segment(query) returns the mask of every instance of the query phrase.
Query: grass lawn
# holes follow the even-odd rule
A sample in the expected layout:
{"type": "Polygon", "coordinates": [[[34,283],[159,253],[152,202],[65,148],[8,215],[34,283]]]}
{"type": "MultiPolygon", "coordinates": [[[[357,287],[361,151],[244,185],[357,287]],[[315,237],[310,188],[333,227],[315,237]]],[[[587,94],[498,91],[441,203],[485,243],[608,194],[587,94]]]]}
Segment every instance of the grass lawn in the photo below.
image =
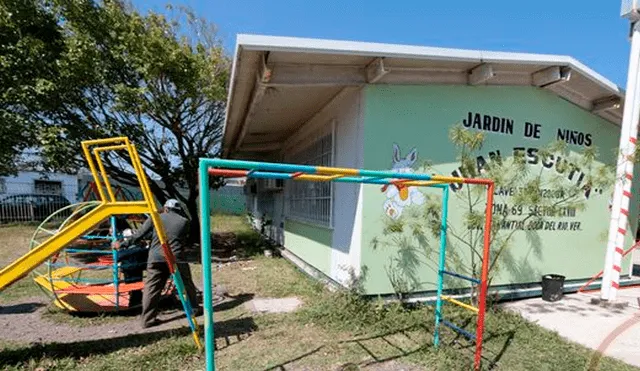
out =
{"type": "MultiPolygon", "coordinates": [[[[239,260],[220,264],[214,268],[214,282],[224,285],[233,299],[217,306],[215,315],[216,361],[218,370],[393,370],[403,366],[408,370],[469,370],[473,361],[473,345],[448,330],[443,330],[443,346],[437,351],[432,346],[434,314],[431,306],[404,307],[400,305],[383,306],[376,302],[367,302],[347,292],[331,293],[301,273],[283,258],[267,258],[259,254],[261,241],[239,216],[214,219],[215,232],[235,233],[239,260]],[[287,314],[254,314],[244,304],[253,298],[269,298],[297,296],[304,304],[300,310],[287,314]]],[[[30,344],[0,339],[0,370],[115,370],[148,369],[198,370],[204,368],[204,357],[198,353],[187,330],[180,328],[142,334],[119,334],[108,340],[83,339],[65,344],[30,344]]],[[[487,315],[485,335],[484,369],[504,370],[586,370],[594,352],[576,344],[567,342],[555,334],[528,322],[517,315],[493,309],[487,315]]],[[[29,227],[0,228],[0,257],[3,265],[27,249],[29,239],[22,245],[17,245],[28,233],[29,227]]],[[[96,325],[96,318],[81,318],[58,312],[41,316],[41,321],[59,326],[58,331],[72,331],[78,326],[96,325]]],[[[16,303],[39,292],[28,277],[0,295],[0,308],[7,303],[16,303]]],[[[609,358],[601,358],[598,370],[639,370],[609,358]]],[[[473,320],[454,308],[446,308],[455,322],[461,324],[473,320]]],[[[118,326],[124,321],[137,319],[120,318],[98,324],[118,326]]],[[[191,266],[197,281],[201,276],[200,265],[191,266]]]]}

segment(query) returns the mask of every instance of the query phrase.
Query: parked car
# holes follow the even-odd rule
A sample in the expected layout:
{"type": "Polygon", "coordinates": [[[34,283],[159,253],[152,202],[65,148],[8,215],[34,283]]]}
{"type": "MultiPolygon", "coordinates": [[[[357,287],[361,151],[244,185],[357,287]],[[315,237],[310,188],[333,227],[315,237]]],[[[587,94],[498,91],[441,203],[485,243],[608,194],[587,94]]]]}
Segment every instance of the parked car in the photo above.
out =
{"type": "MultiPolygon", "coordinates": [[[[71,204],[65,197],[58,195],[32,194],[16,194],[7,196],[0,200],[0,222],[7,222],[34,221],[42,221],[58,210],[71,204]]],[[[71,215],[71,210],[67,211],[60,217],[65,217],[71,215]]]]}

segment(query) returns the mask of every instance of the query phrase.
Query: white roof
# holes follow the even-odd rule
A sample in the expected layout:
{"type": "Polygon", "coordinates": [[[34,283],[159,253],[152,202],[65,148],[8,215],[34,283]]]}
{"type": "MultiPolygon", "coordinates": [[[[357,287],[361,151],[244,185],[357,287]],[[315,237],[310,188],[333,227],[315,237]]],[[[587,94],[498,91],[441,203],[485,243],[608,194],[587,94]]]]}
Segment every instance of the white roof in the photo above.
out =
{"type": "Polygon", "coordinates": [[[278,150],[285,138],[301,124],[310,112],[316,112],[345,87],[372,84],[448,84],[537,86],[553,92],[563,98],[616,124],[620,124],[624,91],[612,82],[570,56],[485,51],[347,41],[253,35],[238,35],[233,63],[223,146],[226,155],[238,155],[244,152],[246,156],[278,150]]]}

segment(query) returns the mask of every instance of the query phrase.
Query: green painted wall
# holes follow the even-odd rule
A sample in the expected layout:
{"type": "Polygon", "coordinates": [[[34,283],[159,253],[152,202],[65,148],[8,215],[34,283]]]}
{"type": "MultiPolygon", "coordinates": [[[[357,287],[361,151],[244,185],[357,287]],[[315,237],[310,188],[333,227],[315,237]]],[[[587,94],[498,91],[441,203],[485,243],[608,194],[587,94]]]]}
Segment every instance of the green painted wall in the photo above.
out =
{"type": "MultiPolygon", "coordinates": [[[[591,135],[592,146],[599,148],[599,162],[614,163],[619,136],[617,127],[544,90],[528,87],[404,86],[370,86],[365,90],[364,167],[368,169],[391,169],[393,165],[394,144],[398,145],[401,160],[416,160],[411,166],[414,171],[421,171],[424,161],[430,161],[438,173],[448,175],[459,167],[456,150],[449,140],[449,129],[467,118],[469,112],[487,115],[513,120],[513,133],[485,132],[485,145],[480,151],[489,162],[489,152],[500,153],[503,158],[513,156],[514,148],[539,148],[555,141],[558,128],[574,130],[591,135]],[[525,122],[539,125],[539,139],[524,137],[525,122]]],[[[494,280],[494,284],[538,282],[542,274],[557,273],[565,275],[569,279],[588,278],[602,269],[609,218],[608,203],[612,189],[592,193],[588,197],[586,210],[576,212],[575,216],[550,218],[556,230],[540,230],[533,232],[518,230],[494,280]],[[565,230],[559,230],[561,222],[567,222],[565,230]]],[[[400,283],[415,290],[435,290],[438,249],[438,240],[415,232],[407,226],[422,222],[415,213],[425,206],[413,204],[402,208],[387,200],[387,196],[379,187],[365,185],[363,219],[362,264],[370,270],[365,289],[372,294],[393,292],[392,282],[400,283]],[[392,219],[385,213],[385,208],[399,214],[404,226],[403,232],[383,231],[392,219]]],[[[450,198],[449,226],[460,231],[466,202],[460,197],[464,192],[458,192],[450,198]]],[[[462,245],[451,240],[448,258],[459,257],[458,262],[449,261],[449,267],[470,265],[472,253],[462,245]]],[[[425,196],[440,194],[435,190],[421,189],[422,195],[410,194],[409,199],[419,202],[425,196]]],[[[544,168],[539,163],[528,167],[531,172],[544,172],[551,176],[555,171],[544,168]]],[[[510,196],[496,196],[496,204],[509,204],[510,196]]],[[[635,232],[636,218],[632,218],[630,231],[635,232]]],[[[637,205],[634,201],[631,215],[637,215],[637,205]]],[[[629,233],[629,247],[634,233],[629,233]]],[[[623,272],[627,272],[628,264],[624,265],[623,272]]]]}
{"type": "Polygon", "coordinates": [[[226,186],[212,192],[211,193],[211,208],[214,213],[231,214],[239,215],[247,213],[246,198],[242,187],[236,187],[226,186]]]}
{"type": "Polygon", "coordinates": [[[314,267],[330,277],[331,272],[331,248],[333,235],[332,230],[318,226],[314,226],[310,224],[295,221],[288,219],[285,222],[285,244],[286,248],[302,259],[308,264],[314,267]]]}

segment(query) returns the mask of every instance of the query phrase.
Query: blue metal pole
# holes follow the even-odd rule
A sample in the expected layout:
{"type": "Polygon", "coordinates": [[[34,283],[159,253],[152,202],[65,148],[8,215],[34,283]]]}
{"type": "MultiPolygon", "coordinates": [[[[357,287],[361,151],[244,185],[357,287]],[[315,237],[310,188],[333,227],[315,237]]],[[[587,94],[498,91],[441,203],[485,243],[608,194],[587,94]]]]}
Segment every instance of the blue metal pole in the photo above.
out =
{"type": "Polygon", "coordinates": [[[205,352],[206,371],[215,371],[214,338],[213,303],[212,291],[211,254],[211,239],[210,210],[209,177],[208,173],[209,163],[206,159],[200,159],[199,166],[199,187],[201,234],[201,253],[203,276],[203,292],[205,352]]]}
{"type": "Polygon", "coordinates": [[[443,284],[446,256],[446,237],[447,221],[448,207],[449,187],[442,187],[443,191],[441,224],[440,239],[440,248],[439,263],[438,278],[437,295],[435,317],[434,346],[437,348],[439,344],[439,326],[442,320],[442,300],[443,284]]]}

